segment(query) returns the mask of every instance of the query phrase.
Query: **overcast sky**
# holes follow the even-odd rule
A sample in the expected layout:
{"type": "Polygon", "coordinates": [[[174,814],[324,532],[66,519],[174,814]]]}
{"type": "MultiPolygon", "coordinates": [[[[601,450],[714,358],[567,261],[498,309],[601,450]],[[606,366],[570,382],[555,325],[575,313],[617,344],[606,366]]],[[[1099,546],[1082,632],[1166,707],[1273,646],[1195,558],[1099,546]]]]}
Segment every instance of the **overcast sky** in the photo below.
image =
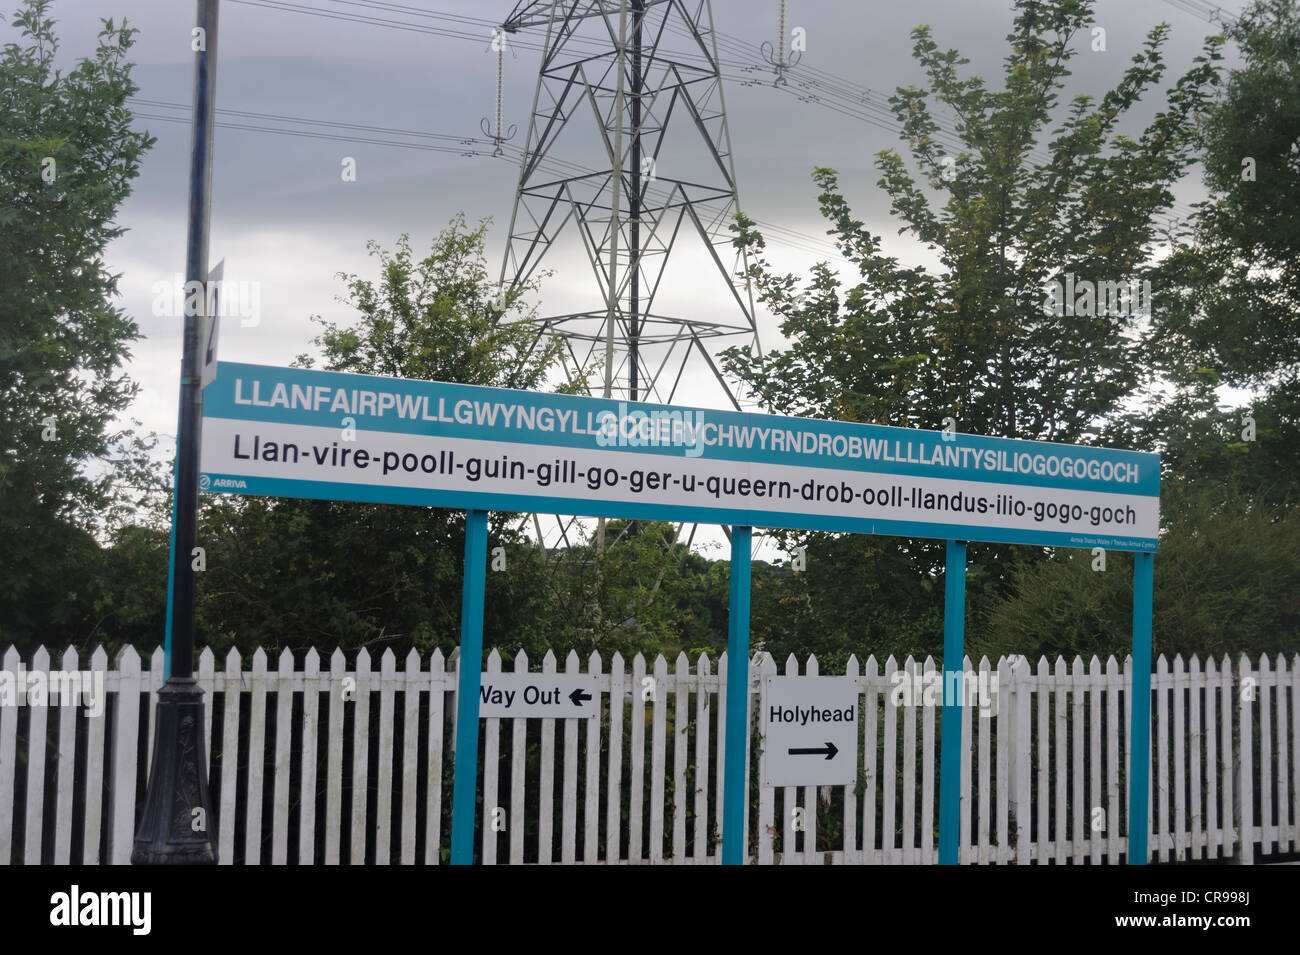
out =
{"type": "MultiPolygon", "coordinates": [[[[490,261],[499,268],[519,168],[505,159],[220,127],[215,142],[211,261],[225,257],[225,280],[260,283],[260,320],[256,327],[222,324],[222,359],[284,365],[311,347],[313,313],[344,322],[355,316],[335,299],[343,290],[338,271],[375,274],[364,244],[372,238],[389,247],[405,231],[418,251],[458,212],[491,220],[490,261]],[[356,159],[356,182],[342,181],[343,157],[356,159]]],[[[225,0],[221,3],[217,107],[227,110],[481,138],[480,121],[494,113],[496,56],[491,49],[490,24],[507,16],[514,2],[481,0],[225,0]],[[388,19],[387,27],[338,17],[388,19]]],[[[119,217],[128,232],[111,246],[107,263],[121,278],[122,302],[144,333],[127,371],[142,387],[132,413],[149,429],[170,435],[175,427],[181,328],[176,319],[152,316],[152,287],[184,270],[189,105],[194,72],[190,38],[195,4],[186,0],[54,0],[63,63],[91,52],[100,17],[127,18],[140,32],[132,56],[140,99],[168,105],[136,104],[137,124],[158,138],[119,217]]],[[[806,234],[802,249],[773,243],[770,257],[784,269],[803,273],[816,257],[807,242],[825,238],[809,173],[816,166],[836,167],[857,215],[886,237],[886,250],[907,260],[925,252],[898,235],[876,182],[872,154],[898,144],[896,134],[771,86],[772,74],[730,67],[724,86],[742,206],[751,217],[806,234]]],[[[1012,11],[1008,0],[789,0],[788,26],[806,31],[802,68],[815,68],[850,86],[881,93],[924,80],[912,59],[909,30],[929,23],[941,48],[955,46],[972,61],[966,68],[999,85],[1012,11]]],[[[1170,23],[1165,89],[1188,68],[1213,25],[1165,0],[1098,0],[1097,23],[1106,30],[1106,51],[1092,52],[1090,36],[1079,37],[1069,92],[1102,93],[1116,82],[1154,24],[1170,23]]],[[[714,0],[713,15],[721,38],[746,48],[723,59],[761,64],[759,44],[777,36],[779,0],[714,0]]],[[[522,141],[536,78],[542,30],[519,33],[505,60],[505,123],[519,125],[514,143],[522,141]]],[[[561,311],[593,282],[590,267],[576,255],[558,255],[546,264],[557,270],[542,290],[542,311],[561,311]]],[[[218,120],[288,131],[320,128],[223,113],[218,120]]],[[[708,271],[697,256],[684,258],[680,283],[708,285],[708,271]]],[[[0,42],[13,41],[13,0],[0,0],[0,42]]],[[[335,128],[337,135],[429,143],[416,137],[335,128]]],[[[1193,174],[1178,191],[1182,204],[1200,199],[1199,176],[1193,174]]],[[[759,315],[764,347],[778,344],[771,317],[759,315]]],[[[720,397],[691,393],[688,402],[721,407],[720,397]]],[[[593,141],[588,166],[602,163],[599,144],[593,141]]],[[[1223,9],[1239,13],[1244,0],[1227,0],[1223,9]]],[[[701,308],[726,307],[705,293],[701,308]]],[[[1145,103],[1139,120],[1150,116],[1157,104],[1145,103]]]]}

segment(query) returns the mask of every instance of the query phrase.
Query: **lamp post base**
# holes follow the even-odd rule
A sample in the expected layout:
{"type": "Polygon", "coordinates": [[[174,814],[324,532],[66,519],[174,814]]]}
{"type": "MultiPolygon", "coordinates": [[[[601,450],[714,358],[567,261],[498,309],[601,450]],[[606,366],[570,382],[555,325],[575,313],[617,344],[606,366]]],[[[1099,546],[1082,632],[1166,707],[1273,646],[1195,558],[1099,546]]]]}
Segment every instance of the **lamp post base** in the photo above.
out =
{"type": "Polygon", "coordinates": [[[132,865],[212,865],[218,861],[210,833],[212,820],[207,780],[207,765],[203,729],[202,691],[193,678],[172,678],[159,690],[156,711],[157,727],[144,811],[136,835],[131,860],[132,865]]]}

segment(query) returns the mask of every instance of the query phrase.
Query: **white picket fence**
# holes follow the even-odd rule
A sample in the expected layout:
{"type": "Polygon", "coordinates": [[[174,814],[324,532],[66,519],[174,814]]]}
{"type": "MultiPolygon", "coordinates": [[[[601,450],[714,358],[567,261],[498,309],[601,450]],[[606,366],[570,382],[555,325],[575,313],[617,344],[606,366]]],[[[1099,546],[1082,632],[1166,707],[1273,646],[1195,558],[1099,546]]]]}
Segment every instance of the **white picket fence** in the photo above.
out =
{"type": "MultiPolygon", "coordinates": [[[[433,653],[427,670],[413,651],[399,671],[394,653],[385,650],[377,672],[363,649],[350,669],[337,651],[324,671],[313,649],[299,668],[286,650],[273,671],[259,648],[246,671],[234,650],[219,673],[210,650],[200,655],[198,677],[205,694],[214,824],[221,863],[441,862],[447,841],[455,721],[456,659],[433,653]]],[[[612,657],[607,673],[594,653],[586,669],[600,675],[601,720],[483,719],[480,770],[480,859],[485,863],[717,863],[727,659],[690,661],[612,657]]],[[[967,709],[962,732],[961,861],[968,863],[1117,863],[1126,849],[1128,714],[1128,663],[1075,660],[1030,665],[1021,657],[966,664],[967,673],[998,676],[996,715],[967,709]]],[[[1238,662],[1159,657],[1153,676],[1150,859],[1159,861],[1265,856],[1300,849],[1300,659],[1280,657],[1238,662]]],[[[110,704],[105,716],[87,719],[74,707],[0,707],[0,863],[128,862],[152,744],[152,694],[161,684],[161,649],[144,670],[135,649],[125,648],[110,669],[102,648],[90,656],[89,669],[103,671],[110,704]]],[[[765,788],[757,716],[764,701],[761,676],[778,672],[770,655],[759,653],[751,666],[750,801],[758,813],[745,854],[758,863],[935,864],[940,708],[892,704],[898,663],[848,660],[862,694],[858,784],[838,787],[765,788]]],[[[27,670],[48,671],[49,655],[40,649],[27,664],[27,670]]],[[[900,669],[910,676],[937,668],[908,658],[900,669]]],[[[16,673],[20,656],[10,647],[3,668],[16,673]]],[[[78,670],[78,655],[69,648],[60,668],[78,670]]],[[[501,657],[492,650],[484,670],[501,671],[501,657]]],[[[563,672],[580,672],[578,655],[569,653],[563,672]]],[[[557,660],[548,651],[540,671],[556,672],[557,660]]],[[[521,652],[512,669],[530,668],[521,652]]],[[[800,674],[792,656],[783,672],[800,674]]],[[[815,657],[802,672],[819,674],[815,657]]]]}

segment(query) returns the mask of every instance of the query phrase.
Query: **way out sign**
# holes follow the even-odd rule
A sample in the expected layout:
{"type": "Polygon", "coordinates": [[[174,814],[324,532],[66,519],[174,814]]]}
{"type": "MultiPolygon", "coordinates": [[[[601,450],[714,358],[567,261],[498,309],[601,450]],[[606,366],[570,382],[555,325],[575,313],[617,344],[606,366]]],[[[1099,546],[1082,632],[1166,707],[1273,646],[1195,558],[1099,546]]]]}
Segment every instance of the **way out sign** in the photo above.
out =
{"type": "Polygon", "coordinates": [[[479,718],[591,718],[600,714],[600,705],[597,678],[590,674],[525,673],[485,673],[481,677],[479,707],[479,718]]]}
{"type": "Polygon", "coordinates": [[[858,744],[859,703],[857,681],[849,677],[785,676],[766,676],[764,680],[765,698],[763,709],[765,772],[763,784],[769,786],[831,785],[852,784],[856,779],[858,744]]]}

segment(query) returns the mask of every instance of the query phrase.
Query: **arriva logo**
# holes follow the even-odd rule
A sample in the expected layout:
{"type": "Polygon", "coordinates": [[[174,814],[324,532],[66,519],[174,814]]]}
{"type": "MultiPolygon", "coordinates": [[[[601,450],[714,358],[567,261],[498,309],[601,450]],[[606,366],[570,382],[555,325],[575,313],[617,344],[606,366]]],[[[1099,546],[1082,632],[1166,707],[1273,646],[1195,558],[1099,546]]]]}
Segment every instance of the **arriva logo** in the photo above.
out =
{"type": "Polygon", "coordinates": [[[210,482],[213,488],[241,489],[246,489],[247,486],[245,481],[240,479],[228,479],[220,478],[210,482]]]}

